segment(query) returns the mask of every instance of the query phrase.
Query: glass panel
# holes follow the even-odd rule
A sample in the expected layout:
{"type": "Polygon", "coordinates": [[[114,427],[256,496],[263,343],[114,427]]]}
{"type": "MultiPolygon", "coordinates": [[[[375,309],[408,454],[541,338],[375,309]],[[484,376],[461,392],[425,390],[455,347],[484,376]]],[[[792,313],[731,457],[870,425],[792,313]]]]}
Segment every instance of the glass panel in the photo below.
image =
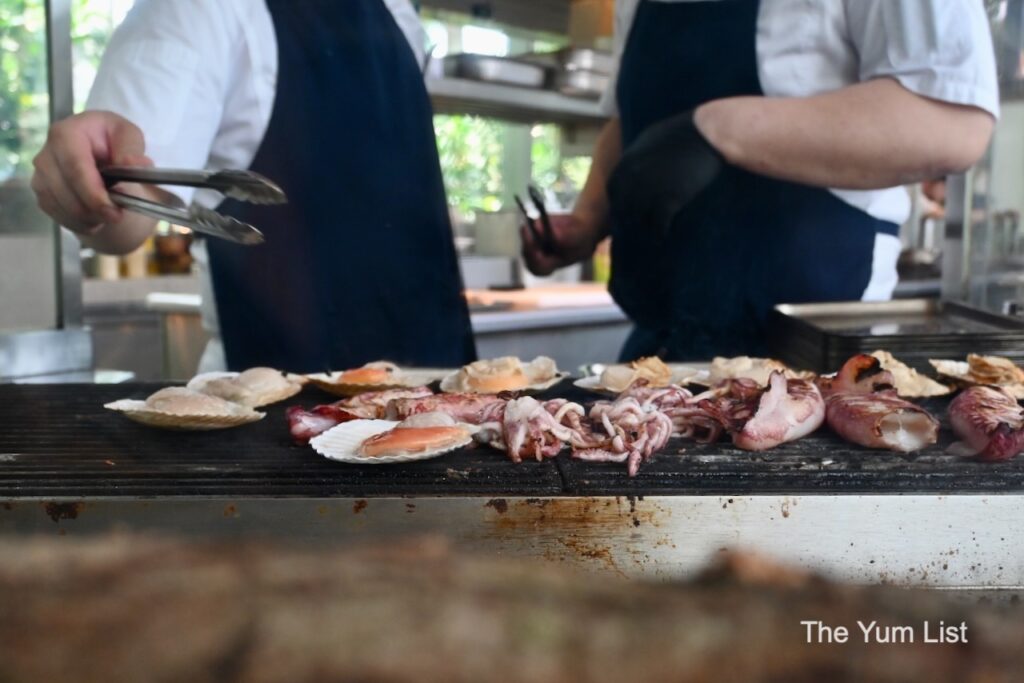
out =
{"type": "Polygon", "coordinates": [[[55,236],[51,221],[38,209],[30,185],[33,158],[44,142],[48,125],[47,71],[45,41],[45,14],[42,0],[0,0],[0,333],[32,329],[54,328],[57,322],[55,236]]]}

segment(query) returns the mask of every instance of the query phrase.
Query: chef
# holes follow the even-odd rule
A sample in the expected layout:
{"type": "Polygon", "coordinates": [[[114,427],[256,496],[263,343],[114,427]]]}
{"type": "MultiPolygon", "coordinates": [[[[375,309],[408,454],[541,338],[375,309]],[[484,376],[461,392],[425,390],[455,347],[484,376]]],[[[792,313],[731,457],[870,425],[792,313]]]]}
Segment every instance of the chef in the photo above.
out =
{"type": "MultiPolygon", "coordinates": [[[[422,76],[424,35],[410,0],[139,0],[109,43],[85,112],[55,125],[37,161],[33,185],[41,207],[61,224],[85,236],[85,242],[106,253],[127,253],[151,236],[155,221],[116,209],[105,192],[97,168],[109,164],[155,164],[162,167],[251,169],[280,183],[290,199],[284,206],[254,206],[200,192],[193,199],[260,228],[267,243],[249,248],[214,239],[207,240],[209,272],[217,310],[207,310],[206,321],[223,341],[223,354],[212,344],[203,360],[204,369],[266,365],[299,372],[353,367],[375,359],[438,367],[460,366],[476,355],[454,247],[432,125],[432,111],[422,76]]],[[[157,199],[167,190],[133,186],[127,191],[157,199]]],[[[188,203],[193,197],[188,188],[168,188],[188,203]]]]}
{"type": "Polygon", "coordinates": [[[588,257],[599,240],[612,235],[612,295],[636,325],[621,354],[625,360],[654,354],[676,360],[765,353],[763,325],[773,305],[783,302],[889,299],[895,286],[899,226],[910,213],[909,198],[900,185],[967,169],[984,153],[999,110],[993,50],[983,3],[974,0],[618,0],[616,11],[617,76],[606,102],[611,119],[597,141],[592,168],[570,221],[557,233],[555,248],[545,251],[523,230],[524,258],[538,275],[588,257]]]}

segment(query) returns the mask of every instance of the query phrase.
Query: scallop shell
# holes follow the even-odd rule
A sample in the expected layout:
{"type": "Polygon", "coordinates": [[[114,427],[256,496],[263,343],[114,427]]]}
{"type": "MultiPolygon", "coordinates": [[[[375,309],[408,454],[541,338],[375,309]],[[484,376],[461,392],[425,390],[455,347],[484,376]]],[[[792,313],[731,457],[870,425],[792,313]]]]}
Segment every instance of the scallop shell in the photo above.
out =
{"type": "Polygon", "coordinates": [[[231,380],[237,378],[240,373],[236,372],[210,372],[197,375],[186,384],[186,388],[224,398],[250,408],[258,408],[280,402],[296,395],[301,391],[305,382],[305,378],[290,374],[282,375],[287,382],[277,390],[262,392],[253,391],[247,387],[240,386],[241,394],[244,398],[233,398],[221,396],[215,391],[209,391],[208,387],[211,382],[218,380],[231,380]]]}
{"type": "Polygon", "coordinates": [[[125,417],[142,424],[160,428],[178,430],[203,431],[230,428],[258,421],[263,418],[265,414],[240,405],[231,413],[218,414],[206,413],[182,414],[156,410],[147,406],[146,401],[124,399],[109,403],[103,406],[107,409],[122,413],[125,417]]]}
{"type": "MultiPolygon", "coordinates": [[[[944,359],[929,359],[929,362],[939,375],[954,381],[961,386],[971,386],[985,384],[972,375],[969,363],[965,361],[960,361],[944,359]]],[[[994,385],[1007,391],[1010,395],[1019,400],[1024,399],[1024,384],[1018,383],[994,385]]]]}
{"type": "MultiPolygon", "coordinates": [[[[671,373],[670,385],[684,386],[688,384],[699,383],[708,376],[706,371],[689,365],[669,364],[671,373]]],[[[618,396],[620,393],[601,385],[601,375],[593,375],[576,380],[573,384],[579,388],[608,396],[618,396]]]]}
{"type": "Polygon", "coordinates": [[[336,380],[344,373],[340,372],[310,374],[305,376],[309,383],[333,395],[341,397],[352,397],[364,393],[405,388],[412,388],[427,385],[444,377],[451,370],[408,370],[402,369],[392,377],[391,381],[384,383],[372,384],[342,383],[336,380]]]}
{"type": "Polygon", "coordinates": [[[309,443],[316,452],[328,459],[352,464],[382,464],[410,462],[435,458],[473,443],[473,437],[468,434],[464,442],[442,448],[415,453],[378,456],[366,456],[359,453],[360,446],[368,438],[394,429],[400,422],[385,420],[355,420],[340,424],[313,438],[309,443]]]}
{"type": "Polygon", "coordinates": [[[488,391],[480,390],[464,381],[464,376],[468,373],[472,366],[505,363],[517,364],[528,378],[541,372],[546,373],[553,371],[553,375],[545,379],[536,379],[521,388],[511,390],[521,394],[528,394],[543,391],[556,385],[569,375],[565,372],[559,372],[552,359],[543,356],[539,356],[528,363],[523,363],[515,357],[505,357],[488,361],[479,361],[466,366],[449,374],[441,380],[440,389],[443,393],[495,393],[488,391]]]}

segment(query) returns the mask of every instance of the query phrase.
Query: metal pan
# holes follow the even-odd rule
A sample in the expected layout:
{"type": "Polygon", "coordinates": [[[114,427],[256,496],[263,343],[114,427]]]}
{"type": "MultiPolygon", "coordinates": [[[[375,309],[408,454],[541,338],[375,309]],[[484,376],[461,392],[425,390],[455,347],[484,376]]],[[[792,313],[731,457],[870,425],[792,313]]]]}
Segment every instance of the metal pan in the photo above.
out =
{"type": "Polygon", "coordinates": [[[884,348],[915,369],[931,373],[928,358],[962,358],[968,353],[1002,355],[1024,363],[1024,322],[1018,319],[993,313],[961,304],[930,299],[910,299],[885,302],[849,302],[778,305],[770,316],[767,325],[767,343],[772,354],[791,365],[810,368],[820,372],[833,371],[852,355],[884,348]]]}

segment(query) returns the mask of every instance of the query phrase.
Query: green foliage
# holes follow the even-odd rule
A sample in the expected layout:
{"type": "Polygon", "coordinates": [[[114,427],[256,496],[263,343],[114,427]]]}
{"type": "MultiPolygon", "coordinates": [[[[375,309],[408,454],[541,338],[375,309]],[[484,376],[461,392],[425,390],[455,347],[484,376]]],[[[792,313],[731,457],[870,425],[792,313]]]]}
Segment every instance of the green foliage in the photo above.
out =
{"type": "Polygon", "coordinates": [[[476,211],[496,211],[501,209],[501,195],[503,184],[501,161],[504,149],[503,138],[503,123],[468,115],[438,115],[433,118],[441,164],[444,174],[449,204],[468,220],[476,211]]]}
{"type": "MultiPolygon", "coordinates": [[[[32,158],[43,144],[49,123],[45,28],[45,14],[43,0],[0,0],[0,181],[16,176],[30,175],[32,158]]],[[[72,7],[72,38],[76,64],[95,70],[112,31],[109,3],[98,3],[94,0],[74,0],[72,7]]],[[[82,100],[86,93],[76,93],[82,100]]]]}

